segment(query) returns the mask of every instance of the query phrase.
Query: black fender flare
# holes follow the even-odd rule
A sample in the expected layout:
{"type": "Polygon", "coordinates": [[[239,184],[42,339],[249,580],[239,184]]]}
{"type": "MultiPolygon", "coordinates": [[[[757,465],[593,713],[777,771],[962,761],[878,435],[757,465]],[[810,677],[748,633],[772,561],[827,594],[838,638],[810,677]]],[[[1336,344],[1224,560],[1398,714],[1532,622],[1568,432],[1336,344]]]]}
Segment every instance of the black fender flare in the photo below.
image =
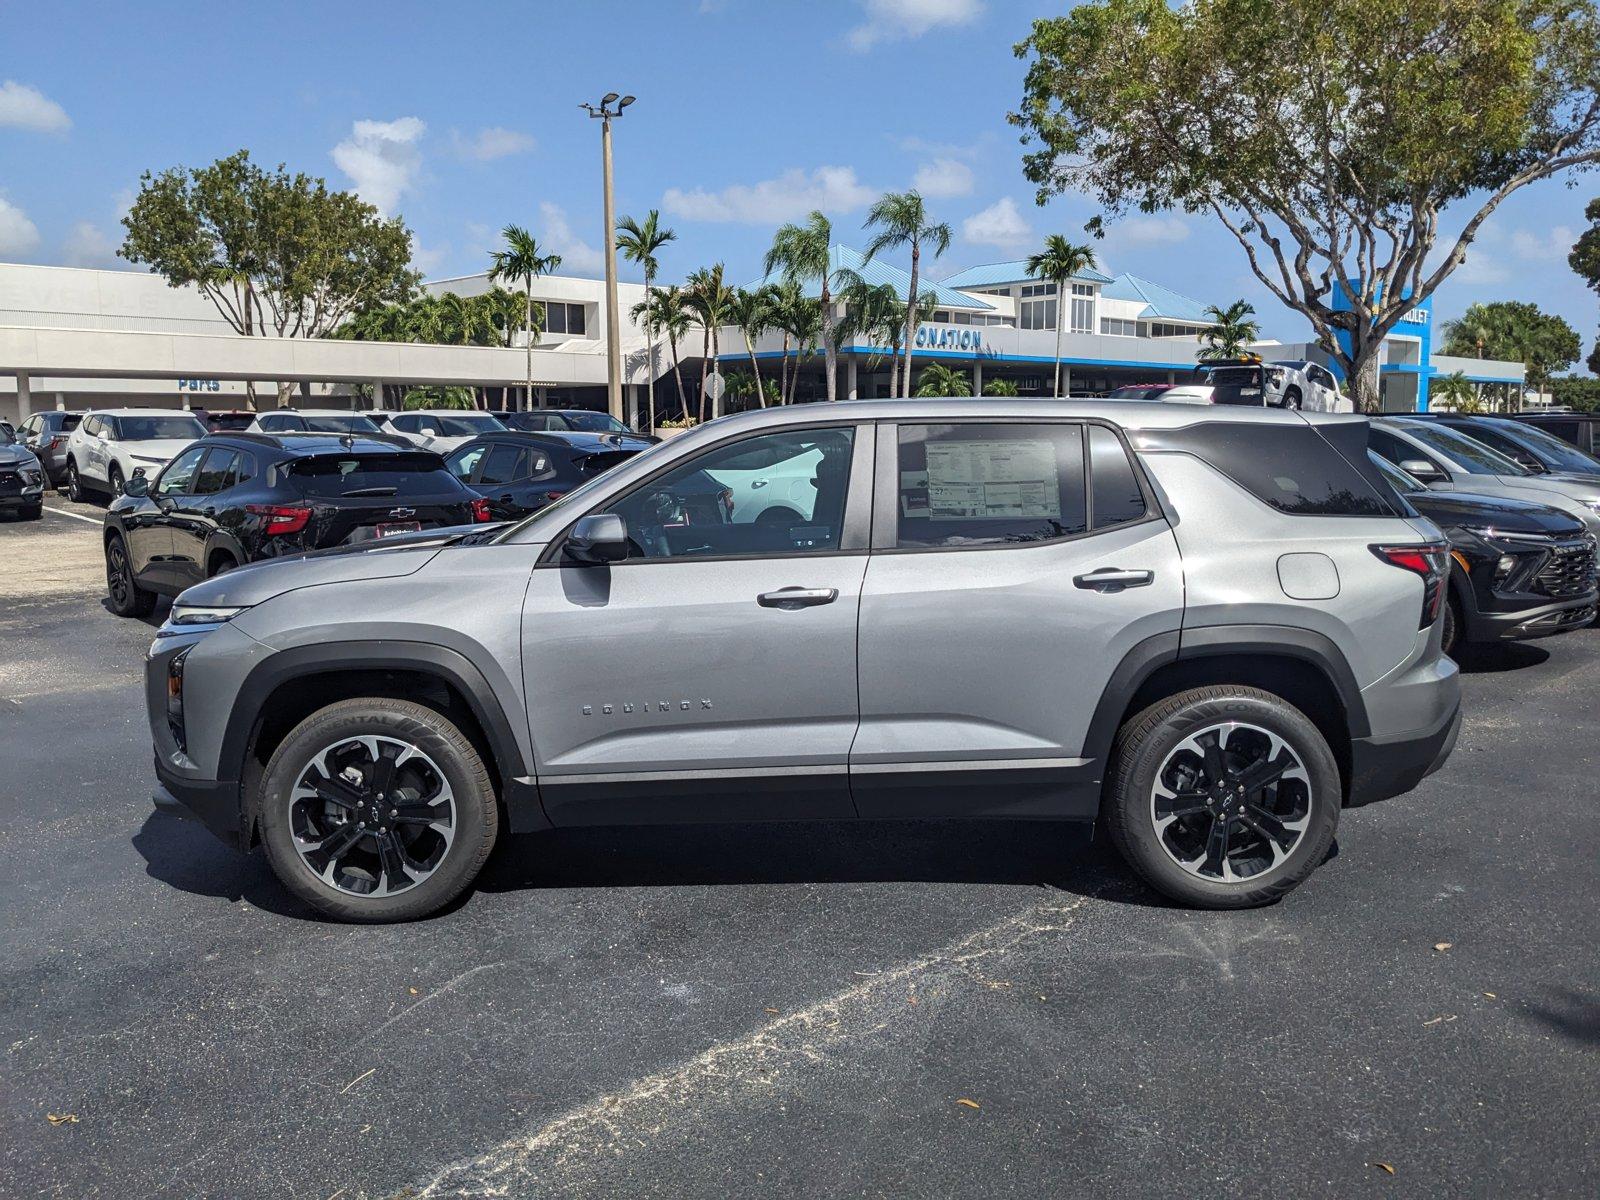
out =
{"type": "Polygon", "coordinates": [[[236,566],[244,566],[253,561],[242,544],[232,533],[222,529],[217,529],[208,537],[204,550],[204,561],[200,564],[206,578],[209,578],[209,562],[217,550],[225,550],[234,559],[236,566]]]}
{"type": "Polygon", "coordinates": [[[459,651],[430,643],[399,641],[352,642],[294,647],[269,655],[250,671],[239,688],[224,731],[218,766],[218,777],[244,780],[247,756],[268,699],[280,686],[301,679],[350,671],[389,670],[426,674],[452,687],[464,699],[483,732],[501,782],[502,796],[512,833],[548,827],[533,772],[526,761],[508,715],[481,670],[459,651]]]}
{"type": "Polygon", "coordinates": [[[1083,752],[1103,773],[1125,710],[1146,681],[1160,668],[1171,663],[1235,654],[1296,659],[1318,669],[1331,683],[1346,713],[1351,739],[1370,735],[1370,725],[1360,688],[1344,655],[1330,638],[1314,631],[1292,626],[1242,625],[1197,626],[1153,635],[1140,642],[1127,652],[1111,675],[1089,725],[1083,752]]]}

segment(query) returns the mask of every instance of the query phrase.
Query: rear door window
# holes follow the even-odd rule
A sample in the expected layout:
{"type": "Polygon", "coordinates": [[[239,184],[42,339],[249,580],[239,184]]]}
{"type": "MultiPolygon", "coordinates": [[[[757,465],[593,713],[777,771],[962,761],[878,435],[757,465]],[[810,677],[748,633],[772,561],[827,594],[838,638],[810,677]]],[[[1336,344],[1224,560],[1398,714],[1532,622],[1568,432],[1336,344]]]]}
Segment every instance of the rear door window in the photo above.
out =
{"type": "Polygon", "coordinates": [[[211,495],[225,490],[235,482],[238,456],[236,452],[221,448],[214,448],[209,451],[197,474],[191,492],[197,495],[211,495]]]}
{"type": "Polygon", "coordinates": [[[966,424],[906,424],[898,427],[898,548],[963,548],[1048,541],[1086,532],[1088,524],[1082,427],[1076,424],[1035,424],[983,422],[966,424]]]}

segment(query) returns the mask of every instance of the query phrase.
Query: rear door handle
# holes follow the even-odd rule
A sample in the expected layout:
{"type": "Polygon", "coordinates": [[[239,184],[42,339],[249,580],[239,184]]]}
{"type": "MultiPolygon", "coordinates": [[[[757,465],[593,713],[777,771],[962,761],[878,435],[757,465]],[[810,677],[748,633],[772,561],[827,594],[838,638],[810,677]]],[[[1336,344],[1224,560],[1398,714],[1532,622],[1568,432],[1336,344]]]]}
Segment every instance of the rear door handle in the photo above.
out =
{"type": "Polygon", "coordinates": [[[1149,570],[1133,570],[1110,568],[1103,568],[1093,572],[1075,577],[1073,582],[1078,588],[1103,592],[1115,592],[1131,587],[1149,586],[1153,581],[1153,572],[1149,570]]]}
{"type": "Polygon", "coordinates": [[[758,604],[764,607],[787,609],[795,609],[832,603],[837,598],[838,592],[836,588],[823,588],[809,589],[797,587],[792,587],[757,595],[758,604]]]}

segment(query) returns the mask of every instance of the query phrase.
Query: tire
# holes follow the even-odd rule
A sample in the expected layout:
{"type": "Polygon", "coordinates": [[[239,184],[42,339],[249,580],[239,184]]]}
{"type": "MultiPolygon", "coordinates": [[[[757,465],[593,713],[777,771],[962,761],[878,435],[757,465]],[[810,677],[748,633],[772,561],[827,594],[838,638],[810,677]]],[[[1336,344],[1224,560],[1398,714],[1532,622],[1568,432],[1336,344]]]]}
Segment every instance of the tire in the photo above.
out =
{"type": "Polygon", "coordinates": [[[125,488],[122,472],[119,466],[114,463],[108,467],[108,484],[112,500],[123,495],[125,488]]]}
{"type": "Polygon", "coordinates": [[[424,705],[384,698],[359,698],[336,703],[313,714],[294,728],[272,754],[260,786],[260,833],[271,866],[288,891],[336,920],[355,923],[401,922],[424,917],[446,906],[472,883],[495,845],[499,807],[487,770],[473,743],[450,718],[424,705]],[[383,803],[373,803],[373,761],[369,747],[353,740],[370,738],[387,760],[403,759],[393,775],[397,791],[378,793],[383,803]],[[316,792],[301,782],[320,775],[325,786],[316,792]],[[337,854],[324,854],[313,846],[341,842],[337,854]],[[392,744],[409,748],[414,757],[388,750],[392,744]],[[446,806],[448,831],[440,829],[446,806]],[[426,868],[419,877],[411,868],[426,868]]]}
{"type": "Polygon", "coordinates": [[[156,594],[139,586],[136,581],[125,541],[120,534],[113,534],[107,542],[105,549],[109,606],[115,615],[128,618],[141,618],[150,614],[156,601],[156,594]]]}
{"type": "Polygon", "coordinates": [[[207,577],[212,578],[232,570],[239,565],[232,556],[227,554],[219,554],[214,556],[207,577]]]}
{"type": "Polygon", "coordinates": [[[1442,619],[1443,624],[1441,650],[1444,654],[1454,657],[1457,650],[1462,624],[1457,601],[1454,595],[1450,594],[1447,598],[1442,619]]]}
{"type": "Polygon", "coordinates": [[[81,479],[75,462],[69,460],[67,467],[67,494],[69,499],[77,504],[85,501],[87,493],[81,479]]]}
{"type": "Polygon", "coordinates": [[[19,510],[21,520],[37,520],[42,519],[43,508],[42,504],[30,507],[26,507],[19,510]]]}
{"type": "Polygon", "coordinates": [[[1113,841],[1128,864],[1146,883],[1173,900],[1196,908],[1235,909],[1272,904],[1297,886],[1325,859],[1335,834],[1342,797],[1340,772],[1324,737],[1303,713],[1278,696],[1249,686],[1221,685],[1182,691],[1133,715],[1118,733],[1101,811],[1113,841]],[[1280,742],[1297,764],[1275,784],[1245,792],[1209,789],[1208,757],[1188,748],[1213,743],[1222,751],[1219,783],[1235,777],[1228,772],[1260,762],[1256,752],[1277,753],[1280,742]],[[1165,807],[1185,813],[1157,826],[1170,812],[1159,815],[1158,781],[1173,796],[1165,807]],[[1221,821],[1221,871],[1207,870],[1217,860],[1212,854],[1219,810],[1225,814],[1221,821]],[[1284,837],[1275,849],[1265,834],[1271,827],[1284,837]]]}
{"type": "Polygon", "coordinates": [[[1286,391],[1283,406],[1284,408],[1292,410],[1300,410],[1302,406],[1302,398],[1299,389],[1292,387],[1286,391]]]}

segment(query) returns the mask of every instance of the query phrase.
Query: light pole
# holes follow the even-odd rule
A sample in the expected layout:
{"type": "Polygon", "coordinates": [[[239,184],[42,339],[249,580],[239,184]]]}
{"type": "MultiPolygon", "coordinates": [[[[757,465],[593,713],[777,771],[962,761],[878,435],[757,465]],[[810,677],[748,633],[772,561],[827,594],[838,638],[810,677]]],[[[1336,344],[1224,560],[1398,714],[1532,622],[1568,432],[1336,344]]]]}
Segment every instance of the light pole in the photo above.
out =
{"type": "Polygon", "coordinates": [[[619,422],[623,421],[620,321],[616,271],[615,226],[613,192],[611,121],[635,101],[635,96],[611,92],[602,97],[598,105],[580,104],[593,119],[600,119],[602,124],[603,190],[607,341],[608,345],[608,408],[611,416],[619,422]]]}

